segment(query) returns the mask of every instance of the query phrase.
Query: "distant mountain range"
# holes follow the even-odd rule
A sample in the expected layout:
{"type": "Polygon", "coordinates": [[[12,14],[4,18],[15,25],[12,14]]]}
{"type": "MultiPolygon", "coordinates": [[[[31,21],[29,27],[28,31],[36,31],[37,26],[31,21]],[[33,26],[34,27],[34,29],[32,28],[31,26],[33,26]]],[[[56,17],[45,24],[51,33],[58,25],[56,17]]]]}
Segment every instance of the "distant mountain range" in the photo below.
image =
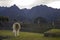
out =
{"type": "Polygon", "coordinates": [[[27,8],[23,9],[19,9],[16,5],[14,5],[10,7],[0,7],[0,16],[10,16],[8,17],[12,20],[17,19],[19,21],[26,22],[30,22],[34,21],[35,18],[39,17],[43,17],[47,19],[47,21],[51,21],[52,19],[52,21],[56,19],[56,18],[60,18],[60,9],[56,9],[49,7],[45,5],[36,6],[31,9],[25,9],[27,8]]]}

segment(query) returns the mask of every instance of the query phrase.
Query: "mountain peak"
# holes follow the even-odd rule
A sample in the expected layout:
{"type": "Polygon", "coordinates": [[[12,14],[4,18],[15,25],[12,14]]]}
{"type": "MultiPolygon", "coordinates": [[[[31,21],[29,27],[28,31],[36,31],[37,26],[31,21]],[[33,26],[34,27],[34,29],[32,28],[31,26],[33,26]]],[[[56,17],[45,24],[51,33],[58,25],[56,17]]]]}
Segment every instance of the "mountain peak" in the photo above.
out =
{"type": "Polygon", "coordinates": [[[18,8],[15,4],[14,5],[9,8],[18,8]]]}

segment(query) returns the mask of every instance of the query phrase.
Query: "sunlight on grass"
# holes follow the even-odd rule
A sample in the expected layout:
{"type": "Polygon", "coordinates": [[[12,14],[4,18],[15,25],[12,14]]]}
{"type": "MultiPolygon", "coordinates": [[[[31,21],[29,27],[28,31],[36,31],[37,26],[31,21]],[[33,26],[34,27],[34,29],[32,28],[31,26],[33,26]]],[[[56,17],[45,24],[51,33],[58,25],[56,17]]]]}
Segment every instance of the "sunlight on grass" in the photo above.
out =
{"type": "Polygon", "coordinates": [[[20,36],[18,37],[14,37],[14,33],[13,35],[12,31],[4,30],[0,30],[0,36],[5,36],[3,37],[8,36],[8,38],[2,40],[60,40],[60,37],[44,37],[44,35],[39,33],[35,33],[27,32],[20,32],[20,36]]]}
{"type": "Polygon", "coordinates": [[[46,32],[53,33],[60,33],[60,29],[52,29],[46,32]]]}

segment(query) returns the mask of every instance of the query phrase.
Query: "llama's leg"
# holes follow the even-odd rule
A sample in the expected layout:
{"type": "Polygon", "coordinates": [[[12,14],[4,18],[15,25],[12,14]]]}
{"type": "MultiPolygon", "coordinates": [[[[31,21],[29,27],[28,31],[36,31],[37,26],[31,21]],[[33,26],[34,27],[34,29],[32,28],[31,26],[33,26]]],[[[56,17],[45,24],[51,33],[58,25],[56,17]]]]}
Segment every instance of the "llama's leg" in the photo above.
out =
{"type": "Polygon", "coordinates": [[[15,33],[15,38],[17,35],[17,31],[15,29],[14,35],[15,33]]]}
{"type": "Polygon", "coordinates": [[[16,32],[17,31],[13,30],[14,36],[16,36],[16,32]]]}
{"type": "Polygon", "coordinates": [[[17,36],[19,36],[19,31],[17,29],[17,36]]]}

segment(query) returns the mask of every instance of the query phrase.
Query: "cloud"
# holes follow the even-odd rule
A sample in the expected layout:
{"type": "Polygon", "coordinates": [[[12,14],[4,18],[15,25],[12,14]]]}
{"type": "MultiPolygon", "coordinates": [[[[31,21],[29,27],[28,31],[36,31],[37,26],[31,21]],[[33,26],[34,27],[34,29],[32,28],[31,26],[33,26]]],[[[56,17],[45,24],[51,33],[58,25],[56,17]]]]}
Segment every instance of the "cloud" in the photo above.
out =
{"type": "Polygon", "coordinates": [[[0,6],[2,6],[7,7],[5,6],[9,7],[13,5],[14,4],[12,0],[0,0],[0,6]]]}
{"type": "Polygon", "coordinates": [[[36,0],[34,1],[36,2],[31,5],[27,6],[23,6],[17,5],[18,7],[22,9],[23,8],[28,8],[29,9],[35,6],[43,4],[41,5],[45,5],[55,1],[60,1],[60,0],[36,0]]]}
{"type": "MultiPolygon", "coordinates": [[[[43,4],[43,5],[56,1],[60,1],[60,0],[35,0],[35,1],[36,2],[31,5],[23,7],[25,6],[16,5],[20,8],[31,8],[35,6],[43,4]]],[[[7,7],[5,6],[9,7],[17,3],[14,2],[15,0],[0,0],[0,6],[4,6],[7,7]]],[[[19,1],[21,0],[16,0],[18,1],[19,1]]]]}
{"type": "Polygon", "coordinates": [[[54,1],[54,2],[47,4],[45,4],[49,7],[60,9],[60,4],[59,6],[60,2],[60,1],[54,1]]]}
{"type": "Polygon", "coordinates": [[[60,1],[60,0],[37,0],[35,4],[35,5],[39,5],[44,4],[42,5],[46,4],[56,1],[60,1]]]}

